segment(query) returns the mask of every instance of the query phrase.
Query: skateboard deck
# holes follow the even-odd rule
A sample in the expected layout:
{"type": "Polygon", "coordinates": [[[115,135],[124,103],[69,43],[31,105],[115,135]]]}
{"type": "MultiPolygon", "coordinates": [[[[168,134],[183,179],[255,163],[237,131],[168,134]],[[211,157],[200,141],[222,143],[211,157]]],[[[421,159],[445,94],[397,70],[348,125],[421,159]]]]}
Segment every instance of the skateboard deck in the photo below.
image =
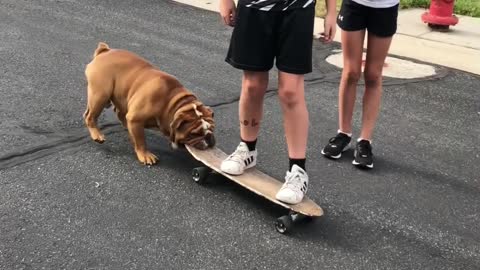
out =
{"type": "Polygon", "coordinates": [[[277,231],[283,233],[291,227],[293,222],[308,217],[318,217],[323,215],[323,211],[320,206],[306,196],[303,199],[300,203],[292,205],[280,201],[275,198],[276,194],[281,187],[283,183],[276,179],[260,171],[254,167],[248,169],[241,175],[232,175],[222,172],[220,169],[221,162],[227,157],[226,153],[216,147],[210,148],[206,150],[200,150],[186,145],[187,149],[194,158],[203,163],[206,167],[195,168],[192,173],[194,180],[199,183],[205,182],[204,181],[212,170],[222,175],[249,190],[265,198],[278,205],[290,210],[290,214],[279,218],[275,224],[277,231]]]}

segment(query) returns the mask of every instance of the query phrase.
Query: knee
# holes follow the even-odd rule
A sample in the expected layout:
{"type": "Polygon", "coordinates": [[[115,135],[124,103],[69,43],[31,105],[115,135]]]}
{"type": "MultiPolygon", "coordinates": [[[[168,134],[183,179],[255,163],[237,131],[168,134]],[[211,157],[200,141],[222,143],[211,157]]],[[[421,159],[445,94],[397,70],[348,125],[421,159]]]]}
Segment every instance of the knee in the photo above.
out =
{"type": "Polygon", "coordinates": [[[279,89],[279,99],[283,107],[290,108],[297,106],[302,100],[302,96],[300,95],[300,91],[292,87],[293,88],[286,88],[284,87],[279,89]]]}
{"type": "Polygon", "coordinates": [[[377,72],[373,72],[366,70],[364,74],[364,78],[365,84],[367,88],[377,88],[381,83],[382,77],[381,73],[377,72]]]}
{"type": "Polygon", "coordinates": [[[268,82],[265,81],[261,79],[248,79],[243,82],[244,84],[243,88],[244,94],[245,94],[250,98],[262,98],[265,93],[267,85],[268,82]]]}
{"type": "Polygon", "coordinates": [[[361,71],[347,71],[345,72],[344,73],[343,78],[349,86],[350,85],[356,85],[358,82],[361,76],[361,71]]]}

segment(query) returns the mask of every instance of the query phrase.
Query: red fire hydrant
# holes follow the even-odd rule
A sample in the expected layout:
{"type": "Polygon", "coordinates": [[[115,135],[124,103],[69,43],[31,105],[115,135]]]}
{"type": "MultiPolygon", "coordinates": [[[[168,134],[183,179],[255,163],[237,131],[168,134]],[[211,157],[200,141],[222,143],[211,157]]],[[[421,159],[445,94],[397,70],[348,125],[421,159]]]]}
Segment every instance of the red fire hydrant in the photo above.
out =
{"type": "Polygon", "coordinates": [[[458,22],[458,17],[453,15],[454,5],[454,0],[431,0],[429,12],[425,12],[421,17],[424,23],[428,23],[428,26],[433,29],[440,30],[448,30],[450,25],[456,25],[458,22]]]}

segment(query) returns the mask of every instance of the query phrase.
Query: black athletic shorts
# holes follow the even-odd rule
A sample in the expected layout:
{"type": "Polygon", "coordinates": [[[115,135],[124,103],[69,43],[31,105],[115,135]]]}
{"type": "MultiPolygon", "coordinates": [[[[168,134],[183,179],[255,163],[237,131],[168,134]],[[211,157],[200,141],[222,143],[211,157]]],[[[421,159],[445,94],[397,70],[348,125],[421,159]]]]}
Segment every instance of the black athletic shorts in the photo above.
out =
{"type": "Polygon", "coordinates": [[[300,8],[284,11],[264,11],[239,5],[237,9],[237,13],[228,51],[225,61],[236,68],[249,71],[268,71],[273,67],[274,61],[278,70],[288,73],[299,74],[304,74],[312,72],[312,51],[314,19],[315,13],[314,7],[300,8]]]}
{"type": "Polygon", "coordinates": [[[367,29],[368,32],[380,37],[390,37],[394,35],[397,30],[398,4],[392,7],[386,8],[374,8],[362,5],[350,0],[343,0],[342,6],[337,18],[337,23],[342,30],[347,31],[357,31],[367,29]]]}

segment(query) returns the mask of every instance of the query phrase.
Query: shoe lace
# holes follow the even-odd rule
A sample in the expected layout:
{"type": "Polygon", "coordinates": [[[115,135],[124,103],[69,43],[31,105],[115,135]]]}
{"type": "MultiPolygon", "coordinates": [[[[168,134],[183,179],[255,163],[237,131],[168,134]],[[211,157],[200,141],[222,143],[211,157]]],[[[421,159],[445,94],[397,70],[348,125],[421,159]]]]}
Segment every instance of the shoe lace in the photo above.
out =
{"type": "Polygon", "coordinates": [[[371,148],[370,144],[369,144],[365,142],[362,142],[358,144],[358,147],[360,155],[369,155],[371,152],[371,148]]]}
{"type": "Polygon", "coordinates": [[[338,134],[337,136],[330,138],[329,142],[331,143],[329,144],[335,144],[335,145],[339,144],[342,140],[343,138],[338,134]]]}
{"type": "Polygon", "coordinates": [[[302,188],[303,184],[299,173],[297,173],[287,172],[286,183],[285,181],[285,186],[294,190],[299,190],[302,188]]]}
{"type": "Polygon", "coordinates": [[[237,148],[235,152],[230,155],[228,159],[232,161],[238,162],[239,163],[243,163],[246,158],[248,155],[248,151],[244,149],[238,148],[237,148]]]}

